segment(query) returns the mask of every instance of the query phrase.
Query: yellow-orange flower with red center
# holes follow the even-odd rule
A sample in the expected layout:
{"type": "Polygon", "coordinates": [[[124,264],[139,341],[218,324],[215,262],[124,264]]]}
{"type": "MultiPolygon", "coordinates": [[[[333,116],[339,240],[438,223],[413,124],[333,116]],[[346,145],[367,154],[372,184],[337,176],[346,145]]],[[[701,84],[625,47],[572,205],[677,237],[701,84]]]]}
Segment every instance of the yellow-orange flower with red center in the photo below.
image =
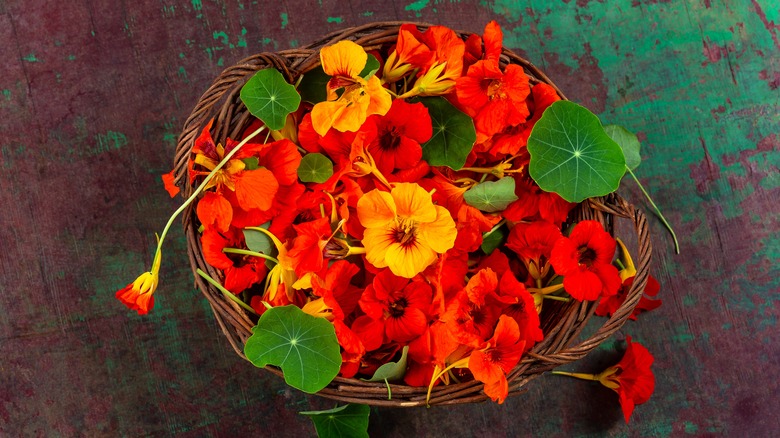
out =
{"type": "Polygon", "coordinates": [[[438,255],[452,248],[457,234],[454,221],[446,209],[433,203],[431,194],[415,183],[398,183],[389,193],[375,189],[361,197],[357,204],[358,217],[362,225],[366,228],[362,242],[366,250],[366,259],[377,268],[388,267],[395,275],[407,278],[412,278],[434,262],[438,255]]]}

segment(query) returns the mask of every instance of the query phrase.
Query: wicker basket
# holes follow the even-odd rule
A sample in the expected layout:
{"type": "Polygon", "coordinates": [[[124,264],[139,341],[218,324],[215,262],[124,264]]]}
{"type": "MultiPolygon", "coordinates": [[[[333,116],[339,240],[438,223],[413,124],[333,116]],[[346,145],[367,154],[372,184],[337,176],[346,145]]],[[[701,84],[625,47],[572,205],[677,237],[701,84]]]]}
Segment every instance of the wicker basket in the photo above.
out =
{"type": "MultiPolygon", "coordinates": [[[[607,197],[587,200],[574,209],[569,217],[570,223],[588,219],[600,221],[610,233],[614,233],[614,219],[619,218],[630,220],[638,236],[637,275],[624,303],[594,334],[573,346],[597,306],[597,302],[554,302],[544,308],[541,317],[544,340],[534,346],[508,376],[510,396],[521,393],[529,381],[558,366],[580,359],[608,338],[624,324],[637,304],[647,283],[651,253],[651,244],[645,216],[619,196],[614,194],[607,197]]],[[[240,87],[258,70],[268,67],[277,68],[291,84],[302,74],[319,65],[319,49],[343,39],[351,40],[370,50],[395,42],[401,22],[382,22],[355,27],[332,33],[306,47],[273,53],[261,53],[245,59],[223,71],[203,95],[186,121],[178,142],[175,159],[176,182],[182,189],[183,196],[189,196],[194,190],[187,177],[187,164],[194,141],[208,120],[214,118],[213,139],[224,143],[226,137],[237,138],[253,119],[239,98],[240,87]]],[[[426,388],[391,384],[392,399],[388,401],[388,390],[383,382],[367,382],[357,379],[336,377],[319,395],[339,401],[379,406],[409,407],[426,405],[426,388]]],[[[243,346],[257,320],[196,274],[195,282],[209,302],[219,325],[237,353],[244,358],[243,346]]],[[[434,387],[428,405],[444,405],[477,402],[487,400],[479,380],[434,387]]],[[[190,261],[193,273],[199,268],[215,278],[222,278],[222,274],[206,263],[203,256],[194,204],[184,214],[184,224],[190,261]]],[[[505,49],[501,58],[502,67],[510,62],[523,66],[531,84],[544,82],[554,87],[561,97],[566,98],[543,72],[521,57],[505,49]]],[[[273,374],[282,375],[280,369],[267,367],[273,374]]],[[[430,24],[416,24],[422,32],[430,24]]],[[[464,39],[470,34],[458,32],[464,39]]]]}

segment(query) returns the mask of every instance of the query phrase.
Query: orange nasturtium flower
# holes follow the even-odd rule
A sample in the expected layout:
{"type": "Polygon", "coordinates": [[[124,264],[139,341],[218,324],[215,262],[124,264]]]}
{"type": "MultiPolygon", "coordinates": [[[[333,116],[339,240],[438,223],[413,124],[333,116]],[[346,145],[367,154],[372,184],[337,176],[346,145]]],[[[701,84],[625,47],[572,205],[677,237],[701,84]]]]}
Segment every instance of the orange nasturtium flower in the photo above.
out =
{"type": "Polygon", "coordinates": [[[436,260],[437,254],[441,254],[453,247],[457,233],[454,220],[445,208],[433,204],[431,194],[415,183],[398,183],[389,193],[375,189],[362,196],[357,202],[357,211],[360,222],[366,228],[362,242],[366,250],[366,259],[377,268],[389,267],[395,275],[407,278],[411,278],[421,272],[436,260]]]}
{"type": "Polygon", "coordinates": [[[484,383],[484,391],[487,396],[501,405],[508,395],[508,383],[506,376],[517,364],[520,360],[525,346],[525,340],[521,339],[519,326],[514,319],[506,315],[501,315],[492,338],[487,341],[478,349],[472,352],[468,362],[468,366],[475,378],[484,383]]]}
{"type": "Polygon", "coordinates": [[[323,71],[331,77],[327,85],[327,101],[317,103],[313,108],[311,115],[312,126],[319,135],[324,136],[331,127],[342,132],[346,131],[355,132],[362,126],[368,116],[376,114],[383,115],[390,109],[392,98],[382,86],[381,82],[377,76],[373,75],[366,80],[360,77],[360,73],[365,66],[368,56],[364,49],[359,45],[353,42],[345,40],[321,49],[320,55],[323,71]],[[336,91],[343,88],[343,93],[339,96],[336,91]]]}
{"type": "Polygon", "coordinates": [[[161,260],[161,253],[159,249],[155,255],[151,270],[143,273],[132,283],[116,292],[115,296],[124,304],[131,309],[137,311],[139,315],[144,315],[152,308],[154,303],[153,294],[156,289],[159,282],[159,275],[161,260]]]}
{"type": "MultiPolygon", "coordinates": [[[[443,26],[432,26],[422,33],[413,24],[402,25],[399,31],[399,41],[402,34],[408,42],[402,45],[397,45],[394,53],[397,58],[407,60],[414,68],[419,69],[415,83],[401,98],[406,98],[414,96],[431,96],[448,94],[455,85],[457,79],[463,74],[463,57],[465,50],[465,42],[452,30],[443,26]]],[[[401,67],[397,63],[389,68],[397,71],[401,67]]],[[[392,53],[387,62],[394,61],[392,53]]],[[[385,78],[388,83],[393,76],[385,78]]]]}

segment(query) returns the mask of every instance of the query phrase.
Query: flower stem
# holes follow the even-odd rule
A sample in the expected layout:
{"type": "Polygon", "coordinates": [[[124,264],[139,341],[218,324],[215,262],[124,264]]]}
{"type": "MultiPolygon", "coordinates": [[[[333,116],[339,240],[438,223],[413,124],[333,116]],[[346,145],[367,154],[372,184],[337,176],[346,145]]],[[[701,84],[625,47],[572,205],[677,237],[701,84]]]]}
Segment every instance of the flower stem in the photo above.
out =
{"type": "Polygon", "coordinates": [[[528,288],[529,293],[538,293],[544,295],[545,295],[559,291],[563,289],[563,284],[557,284],[555,285],[542,288],[528,288]]]}
{"type": "Polygon", "coordinates": [[[275,258],[259,252],[248,250],[241,249],[237,248],[224,248],[223,251],[224,253],[228,253],[258,257],[268,260],[278,265],[279,261],[275,258]]]}
{"type": "Polygon", "coordinates": [[[348,251],[347,256],[353,255],[366,254],[366,250],[367,251],[365,247],[354,247],[350,246],[348,251]]]}
{"type": "Polygon", "coordinates": [[[246,310],[256,315],[257,315],[256,311],[252,307],[248,305],[237,297],[232,293],[226,289],[220,284],[206,273],[199,268],[195,271],[203,278],[208,282],[214,286],[219,290],[227,297],[233,301],[246,310]]]}
{"type": "Polygon", "coordinates": [[[483,235],[483,239],[487,237],[496,231],[502,226],[506,223],[506,219],[504,218],[496,224],[493,228],[483,235]]]}
{"type": "Polygon", "coordinates": [[[244,139],[223,158],[217,165],[205,178],[198,187],[170,217],[159,238],[156,253],[160,253],[163,242],[176,217],[180,214],[194,201],[220,169],[234,156],[241,147],[267,128],[262,126],[250,134],[244,139]]]}
{"type": "Polygon", "coordinates": [[[428,388],[426,399],[426,405],[428,405],[433,387],[436,381],[449,371],[454,368],[459,368],[468,367],[469,358],[468,356],[453,363],[442,370],[438,372],[438,365],[435,367],[433,375],[428,388]]]}
{"type": "Polygon", "coordinates": [[[556,296],[550,295],[542,295],[543,300],[544,299],[548,299],[557,301],[568,302],[572,300],[569,298],[556,296]]]}
{"type": "Polygon", "coordinates": [[[551,374],[562,375],[568,376],[584,380],[599,381],[599,375],[594,374],[578,373],[573,373],[562,371],[551,371],[551,374]]]}
{"type": "Polygon", "coordinates": [[[666,219],[643,186],[635,175],[632,170],[626,167],[627,171],[632,177],[651,205],[654,209],[659,218],[671,234],[675,245],[675,250],[676,254],[680,254],[679,243],[676,235],[670,224],[668,223],[666,219]]]}

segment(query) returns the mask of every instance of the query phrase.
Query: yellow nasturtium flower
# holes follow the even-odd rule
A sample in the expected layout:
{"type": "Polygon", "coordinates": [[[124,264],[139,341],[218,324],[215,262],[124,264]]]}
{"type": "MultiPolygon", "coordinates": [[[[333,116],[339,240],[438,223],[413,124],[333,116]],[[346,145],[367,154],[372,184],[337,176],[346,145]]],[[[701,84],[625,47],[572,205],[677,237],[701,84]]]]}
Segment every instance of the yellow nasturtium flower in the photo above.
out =
{"type": "Polygon", "coordinates": [[[353,42],[344,40],[322,49],[320,53],[321,61],[324,72],[332,77],[327,84],[327,101],[317,103],[311,113],[313,129],[319,134],[324,136],[331,127],[342,132],[348,131],[355,132],[362,126],[368,116],[376,114],[383,115],[389,110],[392,100],[390,94],[382,86],[379,78],[373,75],[367,80],[360,77],[361,70],[365,67],[368,56],[361,46],[353,42]],[[344,89],[340,95],[336,91],[340,89],[344,89]]]}
{"type": "Polygon", "coordinates": [[[362,196],[357,203],[357,211],[360,222],[366,228],[362,242],[366,250],[366,259],[377,268],[389,267],[393,274],[401,277],[412,278],[434,262],[439,254],[443,253],[453,247],[457,233],[455,223],[447,209],[433,204],[431,194],[415,183],[398,183],[389,193],[375,189],[362,196]]]}

